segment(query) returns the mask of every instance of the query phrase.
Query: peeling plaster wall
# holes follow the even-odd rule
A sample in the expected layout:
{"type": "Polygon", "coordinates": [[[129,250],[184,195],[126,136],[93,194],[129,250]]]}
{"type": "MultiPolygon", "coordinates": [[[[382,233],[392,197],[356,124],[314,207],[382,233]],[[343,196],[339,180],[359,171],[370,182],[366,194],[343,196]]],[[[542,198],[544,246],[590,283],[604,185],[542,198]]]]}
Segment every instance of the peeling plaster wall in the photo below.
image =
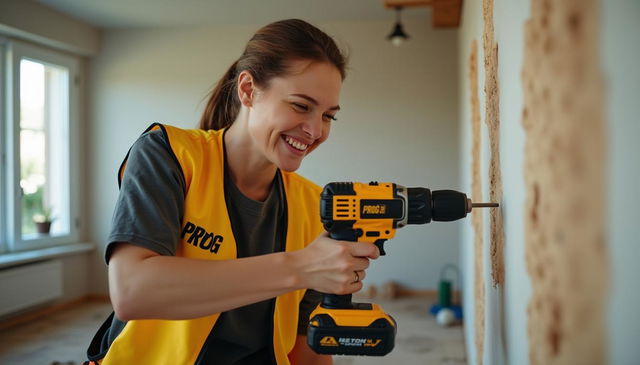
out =
{"type": "MultiPolygon", "coordinates": [[[[483,0],[483,18],[484,22],[483,39],[485,80],[484,89],[486,98],[485,115],[485,122],[488,131],[490,151],[488,173],[489,192],[488,201],[499,203],[502,199],[502,174],[500,164],[500,128],[499,105],[499,87],[497,78],[498,66],[498,45],[495,40],[493,14],[494,0],[483,0]]],[[[496,287],[504,283],[504,231],[502,213],[501,209],[490,209],[488,212],[490,219],[490,254],[492,285],[496,287]]]]}
{"type": "Polygon", "coordinates": [[[545,0],[532,0],[532,15],[525,25],[525,61],[523,65],[524,106],[522,121],[526,135],[524,176],[526,185],[525,224],[526,265],[532,281],[533,292],[528,307],[529,360],[531,364],[603,364],[605,354],[604,303],[609,294],[608,239],[605,235],[605,162],[607,158],[601,61],[599,55],[600,8],[598,0],[567,0],[556,3],[545,0]]]}
{"type": "MultiPolygon", "coordinates": [[[[471,152],[472,156],[471,167],[472,174],[471,181],[471,200],[478,202],[484,201],[482,192],[481,165],[480,156],[481,142],[481,130],[480,109],[478,92],[478,50],[477,41],[472,41],[469,59],[469,78],[471,110],[471,152]]],[[[474,313],[484,312],[484,307],[485,301],[483,253],[484,244],[483,240],[484,210],[477,209],[471,212],[471,217],[474,234],[474,242],[473,246],[474,260],[474,313]]],[[[484,346],[484,316],[475,316],[474,327],[474,332],[476,356],[475,357],[478,364],[482,363],[483,350],[484,346]]]]}
{"type": "MultiPolygon", "coordinates": [[[[529,1],[508,1],[495,0],[493,15],[494,42],[499,50],[498,54],[497,83],[499,87],[499,96],[496,100],[499,108],[499,135],[494,136],[494,143],[499,137],[499,168],[502,173],[502,191],[501,212],[503,216],[504,248],[501,261],[491,260],[492,232],[490,212],[486,210],[479,210],[484,218],[482,231],[483,251],[480,259],[474,256],[474,233],[471,220],[467,220],[462,224],[461,263],[463,281],[463,303],[465,314],[465,338],[469,364],[479,364],[478,356],[484,359],[483,364],[527,364],[528,350],[526,339],[526,307],[531,288],[524,262],[523,221],[524,187],[522,173],[524,134],[520,121],[522,105],[522,91],[520,87],[520,76],[523,59],[522,51],[523,27],[524,20],[528,17],[529,1]],[[476,259],[483,263],[483,277],[480,281],[484,291],[484,310],[480,314],[481,320],[477,319],[476,314],[478,306],[473,295],[477,281],[474,272],[476,259]],[[472,325],[477,322],[484,323],[484,329],[479,329],[484,343],[482,350],[477,352],[475,338],[477,329],[472,325]],[[510,246],[511,240],[517,243],[510,246]],[[493,285],[503,281],[502,285],[493,285]]],[[[477,63],[480,115],[481,119],[480,132],[481,138],[479,152],[482,195],[486,201],[492,193],[489,176],[491,148],[490,128],[486,121],[488,104],[485,91],[486,79],[484,41],[485,26],[482,1],[465,1],[459,38],[459,75],[468,75],[471,45],[474,40],[478,43],[477,63]]],[[[460,78],[460,130],[462,190],[472,192],[472,113],[469,77],[460,78]]]]}
{"type": "MultiPolygon", "coordinates": [[[[542,25],[541,13],[531,14],[532,2],[527,0],[465,1],[459,37],[459,75],[459,79],[461,188],[471,193],[481,185],[484,199],[491,196],[491,173],[496,162],[502,178],[501,214],[504,230],[503,277],[496,270],[490,212],[484,212],[481,228],[474,228],[474,219],[467,219],[462,227],[461,260],[466,347],[469,364],[558,364],[587,363],[636,364],[640,355],[637,338],[640,328],[640,317],[634,312],[640,302],[637,280],[640,276],[640,242],[637,226],[637,208],[640,203],[640,143],[640,102],[640,74],[635,70],[640,53],[640,22],[640,3],[633,0],[573,2],[534,1],[534,6],[551,6],[551,20],[560,25],[577,11],[586,16],[588,28],[583,33],[587,43],[562,43],[571,33],[562,28],[549,32],[560,52],[571,49],[551,62],[548,56],[536,61],[525,51],[527,39],[525,32],[527,21],[535,16],[542,25]],[[530,224],[533,191],[524,179],[545,174],[564,184],[574,184],[576,194],[559,194],[550,205],[551,213],[559,215],[537,231],[565,229],[570,244],[553,248],[541,256],[530,224]],[[526,79],[548,87],[550,99],[563,94],[556,105],[573,98],[574,105],[587,104],[579,110],[539,104],[536,111],[547,117],[562,116],[551,126],[537,135],[532,153],[546,149],[551,160],[541,161],[524,148],[531,134],[523,126],[526,79]],[[544,147],[545,140],[554,136],[575,151],[573,161],[589,165],[580,173],[590,175],[582,178],[557,170],[546,162],[554,160],[569,163],[572,155],[544,147]],[[536,63],[555,62],[569,69],[572,75],[552,78],[543,70],[523,75],[523,67],[536,63]],[[470,71],[476,68],[481,121],[480,142],[472,128],[474,109],[470,71]],[[563,204],[583,204],[580,199],[585,199],[587,214],[563,213],[563,204]],[[498,145],[492,133],[491,115],[499,116],[498,145]],[[491,44],[491,26],[497,51],[495,60],[484,54],[491,44]],[[490,81],[493,63],[496,67],[496,95],[491,97],[490,81]],[[534,266],[542,264],[550,280],[542,281],[534,266]],[[554,302],[566,308],[562,315],[554,317],[554,302]],[[478,240],[483,241],[481,257],[474,255],[478,240]],[[480,183],[476,182],[475,159],[479,159],[480,183]],[[591,224],[583,224],[581,230],[573,223],[586,218],[591,224]],[[479,45],[476,57],[471,57],[474,41],[479,45]],[[589,71],[572,80],[584,67],[589,71]],[[476,276],[479,261],[483,277],[476,276]],[[586,79],[586,85],[571,90],[586,79]],[[586,107],[590,114],[579,117],[586,107]],[[499,161],[491,161],[497,150],[499,161]],[[500,109],[489,110],[496,102],[500,109]],[[595,200],[590,191],[602,198],[595,200]],[[597,123],[601,131],[592,131],[597,123]],[[468,63],[476,59],[475,68],[468,63]]],[[[549,184],[544,195],[554,195],[553,184],[549,184]]],[[[540,43],[539,52],[545,53],[545,43],[540,43]]]]}

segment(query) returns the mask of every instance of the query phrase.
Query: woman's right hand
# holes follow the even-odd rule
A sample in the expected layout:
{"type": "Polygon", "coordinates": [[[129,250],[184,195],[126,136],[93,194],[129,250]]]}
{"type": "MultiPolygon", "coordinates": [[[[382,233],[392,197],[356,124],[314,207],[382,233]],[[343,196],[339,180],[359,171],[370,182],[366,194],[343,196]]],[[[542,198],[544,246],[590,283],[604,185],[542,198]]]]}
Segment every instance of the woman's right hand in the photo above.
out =
{"type": "Polygon", "coordinates": [[[369,266],[369,260],[379,258],[379,249],[371,243],[360,242],[338,241],[330,238],[327,232],[323,232],[315,240],[302,250],[292,252],[295,256],[297,270],[303,287],[313,289],[322,293],[341,294],[349,294],[359,291],[363,286],[362,281],[366,275],[365,271],[369,266]]]}

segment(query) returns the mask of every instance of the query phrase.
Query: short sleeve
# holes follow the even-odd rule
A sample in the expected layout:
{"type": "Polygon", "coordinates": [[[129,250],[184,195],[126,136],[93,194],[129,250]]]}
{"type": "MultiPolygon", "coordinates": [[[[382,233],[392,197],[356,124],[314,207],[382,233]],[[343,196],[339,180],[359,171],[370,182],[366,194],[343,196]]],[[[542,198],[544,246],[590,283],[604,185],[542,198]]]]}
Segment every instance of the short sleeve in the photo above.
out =
{"type": "Polygon", "coordinates": [[[175,255],[180,233],[180,229],[184,210],[185,182],[181,167],[175,159],[162,131],[156,130],[144,134],[132,145],[126,164],[126,168],[121,183],[120,190],[113,215],[104,258],[108,264],[113,243],[126,242],[149,249],[161,255],[175,255]]]}

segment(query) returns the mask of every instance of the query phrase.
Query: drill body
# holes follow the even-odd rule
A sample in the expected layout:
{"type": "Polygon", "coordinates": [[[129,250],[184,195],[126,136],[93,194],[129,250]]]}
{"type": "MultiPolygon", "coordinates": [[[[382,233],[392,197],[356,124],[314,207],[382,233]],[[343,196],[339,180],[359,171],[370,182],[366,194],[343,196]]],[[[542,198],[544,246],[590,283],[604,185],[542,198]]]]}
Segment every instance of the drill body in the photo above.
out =
{"type": "MultiPolygon", "coordinates": [[[[431,191],[425,188],[408,188],[392,183],[384,183],[372,182],[368,184],[352,182],[334,182],[326,185],[321,195],[320,206],[321,220],[330,237],[337,240],[372,243],[378,247],[381,255],[385,255],[384,243],[394,237],[396,230],[410,224],[425,224],[433,221],[452,221],[465,217],[471,210],[472,204],[465,194],[451,190],[431,191]]],[[[397,328],[395,320],[383,311],[379,305],[368,303],[353,303],[351,295],[324,294],[322,303],[311,313],[307,336],[308,345],[318,354],[383,356],[390,352],[394,346],[397,328]]]]}

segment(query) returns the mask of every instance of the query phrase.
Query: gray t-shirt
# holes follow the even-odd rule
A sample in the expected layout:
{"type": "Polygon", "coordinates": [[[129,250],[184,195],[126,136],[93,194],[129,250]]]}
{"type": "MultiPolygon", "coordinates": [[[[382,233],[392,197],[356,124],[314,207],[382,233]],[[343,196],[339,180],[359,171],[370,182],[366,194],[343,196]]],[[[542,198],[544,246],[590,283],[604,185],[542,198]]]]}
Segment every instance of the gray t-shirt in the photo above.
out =
{"type": "MultiPolygon", "coordinates": [[[[126,242],[149,249],[162,255],[174,255],[179,242],[184,208],[185,184],[180,165],[174,157],[162,132],[158,130],[143,134],[131,148],[115,209],[105,257],[108,262],[114,242],[126,242]]],[[[238,308],[222,313],[205,343],[196,363],[211,364],[265,364],[273,361],[272,340],[273,306],[274,298],[238,308]]],[[[264,202],[255,201],[243,195],[230,178],[225,166],[225,198],[239,257],[248,257],[283,251],[286,232],[286,201],[280,171],[276,175],[269,195],[264,202]]],[[[310,313],[320,301],[320,293],[308,289],[300,305],[298,333],[304,335],[310,313]]],[[[103,344],[108,347],[126,325],[114,316],[111,327],[103,344]]]]}

